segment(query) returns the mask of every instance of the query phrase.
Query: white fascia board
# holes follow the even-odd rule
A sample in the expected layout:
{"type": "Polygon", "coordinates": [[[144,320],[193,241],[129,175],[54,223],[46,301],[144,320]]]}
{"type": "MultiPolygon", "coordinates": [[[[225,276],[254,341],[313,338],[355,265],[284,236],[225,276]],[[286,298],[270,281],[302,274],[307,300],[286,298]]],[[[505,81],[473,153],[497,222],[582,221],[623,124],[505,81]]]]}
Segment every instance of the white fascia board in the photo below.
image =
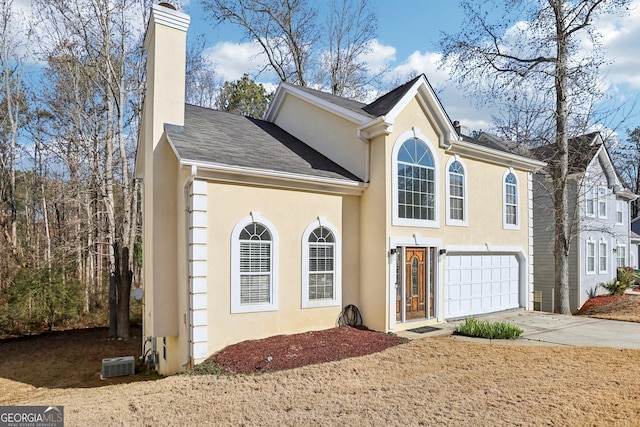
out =
{"type": "Polygon", "coordinates": [[[496,150],[461,140],[451,141],[451,145],[446,151],[454,154],[458,154],[473,158],[490,162],[502,165],[510,166],[527,171],[536,172],[544,168],[547,164],[543,162],[514,154],[496,150]]]}
{"type": "Polygon", "coordinates": [[[371,117],[365,114],[360,114],[352,110],[342,107],[313,95],[285,82],[281,82],[279,86],[272,102],[265,116],[265,121],[273,122],[287,93],[304,100],[309,103],[359,125],[366,123],[371,121],[371,117]]]}
{"type": "Polygon", "coordinates": [[[318,191],[329,193],[353,195],[361,195],[364,189],[368,187],[368,183],[331,178],[315,177],[307,175],[246,167],[232,166],[221,164],[180,159],[179,163],[180,167],[189,166],[196,166],[199,178],[238,183],[251,183],[249,184],[318,191]]]}
{"type": "Polygon", "coordinates": [[[439,142],[440,147],[446,147],[449,141],[456,141],[460,139],[454,127],[432,88],[423,74],[406,93],[403,97],[391,110],[386,116],[387,121],[393,123],[399,114],[418,93],[422,96],[418,99],[423,103],[423,107],[433,115],[432,119],[438,124],[442,135],[439,142]]]}

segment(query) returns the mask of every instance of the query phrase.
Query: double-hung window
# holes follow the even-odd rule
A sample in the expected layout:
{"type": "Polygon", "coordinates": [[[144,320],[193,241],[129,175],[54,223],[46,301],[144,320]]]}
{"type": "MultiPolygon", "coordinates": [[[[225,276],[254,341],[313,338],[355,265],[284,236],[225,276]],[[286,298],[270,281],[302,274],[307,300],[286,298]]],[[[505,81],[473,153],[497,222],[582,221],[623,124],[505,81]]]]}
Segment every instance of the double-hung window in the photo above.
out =
{"type": "Polygon", "coordinates": [[[624,223],[624,202],[621,200],[616,200],[616,224],[620,225],[624,223]]]}
{"type": "Polygon", "coordinates": [[[596,260],[595,249],[595,242],[589,238],[586,243],[586,273],[595,273],[595,264],[596,260]]]}
{"type": "Polygon", "coordinates": [[[622,244],[618,244],[616,248],[616,263],[618,268],[621,268],[626,266],[627,265],[626,260],[626,246],[622,244]]]}
{"type": "Polygon", "coordinates": [[[606,218],[607,216],[607,188],[603,186],[599,186],[601,187],[598,187],[598,217],[601,218],[606,218]]]}
{"type": "Polygon", "coordinates": [[[595,201],[596,199],[595,194],[595,190],[593,186],[589,186],[586,191],[585,194],[585,211],[586,215],[591,217],[595,216],[595,201]]]}
{"type": "Polygon", "coordinates": [[[597,271],[601,274],[607,272],[608,264],[608,247],[607,243],[603,238],[599,243],[599,271],[597,271]]]}

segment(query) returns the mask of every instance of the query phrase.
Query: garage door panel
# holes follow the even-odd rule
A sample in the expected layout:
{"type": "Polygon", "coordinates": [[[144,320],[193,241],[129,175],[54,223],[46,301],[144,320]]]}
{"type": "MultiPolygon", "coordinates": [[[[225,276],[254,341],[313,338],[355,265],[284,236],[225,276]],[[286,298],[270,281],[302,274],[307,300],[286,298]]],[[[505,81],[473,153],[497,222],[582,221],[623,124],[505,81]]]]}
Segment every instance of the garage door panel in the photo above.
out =
{"type": "Polygon", "coordinates": [[[518,260],[515,255],[451,255],[447,255],[446,268],[445,299],[445,318],[453,318],[494,312],[519,307],[519,296],[520,288],[519,283],[520,277],[518,260]]]}

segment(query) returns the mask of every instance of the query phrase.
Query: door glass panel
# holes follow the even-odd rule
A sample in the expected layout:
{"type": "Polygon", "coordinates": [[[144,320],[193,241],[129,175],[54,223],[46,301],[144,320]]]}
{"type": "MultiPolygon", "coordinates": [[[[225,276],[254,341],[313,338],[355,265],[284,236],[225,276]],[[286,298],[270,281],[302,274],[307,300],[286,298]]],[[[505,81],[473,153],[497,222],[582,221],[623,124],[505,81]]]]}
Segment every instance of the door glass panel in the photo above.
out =
{"type": "Polygon", "coordinates": [[[412,260],[411,272],[412,294],[413,295],[418,295],[418,260],[415,256],[412,260]]]}

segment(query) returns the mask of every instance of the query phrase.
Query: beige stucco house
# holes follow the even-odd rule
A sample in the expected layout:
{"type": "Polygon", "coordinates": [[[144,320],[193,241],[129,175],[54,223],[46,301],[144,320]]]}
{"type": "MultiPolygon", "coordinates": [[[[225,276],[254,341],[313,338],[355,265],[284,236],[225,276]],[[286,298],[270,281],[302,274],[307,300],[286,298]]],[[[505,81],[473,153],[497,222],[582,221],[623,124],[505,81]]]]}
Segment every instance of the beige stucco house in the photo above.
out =
{"type": "Polygon", "coordinates": [[[159,372],[174,373],[199,362],[223,347],[244,340],[334,327],[343,307],[354,303],[369,328],[381,331],[396,331],[441,323],[448,319],[521,307],[531,309],[533,285],[532,174],[545,165],[460,135],[447,115],[425,77],[421,75],[369,104],[365,104],[282,82],[263,121],[184,104],[185,44],[189,16],[154,4],[145,43],[148,54],[146,94],[136,168],[143,181],[144,261],[144,333],[157,355],[159,372]]]}

